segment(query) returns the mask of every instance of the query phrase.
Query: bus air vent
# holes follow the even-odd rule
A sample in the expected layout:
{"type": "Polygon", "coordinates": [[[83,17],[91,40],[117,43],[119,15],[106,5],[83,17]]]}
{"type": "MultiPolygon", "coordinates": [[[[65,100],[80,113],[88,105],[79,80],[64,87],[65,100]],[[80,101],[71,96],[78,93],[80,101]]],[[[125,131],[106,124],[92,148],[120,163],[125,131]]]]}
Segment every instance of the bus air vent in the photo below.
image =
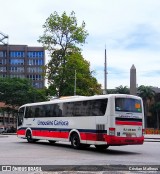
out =
{"type": "Polygon", "coordinates": [[[104,138],[103,134],[106,133],[105,130],[105,125],[103,124],[97,124],[96,126],[97,140],[98,141],[104,141],[104,138]]]}
{"type": "Polygon", "coordinates": [[[97,124],[96,126],[96,130],[99,132],[103,132],[105,129],[105,125],[103,124],[97,124]]]}

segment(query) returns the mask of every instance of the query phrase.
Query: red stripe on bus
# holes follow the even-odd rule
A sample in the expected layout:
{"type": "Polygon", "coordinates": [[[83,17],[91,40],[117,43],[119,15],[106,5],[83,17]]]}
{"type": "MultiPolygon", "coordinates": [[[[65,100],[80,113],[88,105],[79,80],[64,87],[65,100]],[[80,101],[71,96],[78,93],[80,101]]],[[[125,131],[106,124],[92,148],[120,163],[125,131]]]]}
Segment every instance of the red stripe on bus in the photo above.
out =
{"type": "Polygon", "coordinates": [[[17,135],[25,135],[25,130],[17,130],[17,135]]]}
{"type": "MultiPolygon", "coordinates": [[[[81,140],[92,141],[104,141],[108,143],[110,145],[120,145],[137,144],[143,144],[144,140],[144,137],[122,137],[112,136],[101,133],[89,133],[81,132],[80,135],[81,140]]],[[[32,130],[32,135],[38,137],[46,137],[46,139],[51,138],[64,138],[68,139],[69,137],[69,132],[56,132],[44,130],[32,130]]],[[[17,135],[25,135],[25,130],[18,130],[17,133],[17,135]]]]}
{"type": "Polygon", "coordinates": [[[116,124],[119,125],[135,125],[142,126],[142,122],[138,122],[124,121],[116,121],[116,124]]]}
{"type": "MultiPolygon", "coordinates": [[[[32,136],[42,137],[51,138],[62,138],[66,139],[64,138],[68,139],[69,137],[69,132],[61,132],[55,131],[57,132],[52,131],[42,130],[32,130],[32,136]]],[[[104,136],[104,134],[91,133],[81,132],[80,131],[80,136],[81,140],[97,141],[105,141],[104,136]]]]}
{"type": "Polygon", "coordinates": [[[97,141],[98,141],[98,137],[97,139],[98,134],[94,133],[88,133],[82,132],[81,134],[80,132],[81,140],[97,141]]]}
{"type": "Polygon", "coordinates": [[[68,138],[69,136],[69,132],[57,132],[56,130],[56,132],[44,130],[32,130],[32,135],[35,136],[43,137],[58,138],[68,138]]]}

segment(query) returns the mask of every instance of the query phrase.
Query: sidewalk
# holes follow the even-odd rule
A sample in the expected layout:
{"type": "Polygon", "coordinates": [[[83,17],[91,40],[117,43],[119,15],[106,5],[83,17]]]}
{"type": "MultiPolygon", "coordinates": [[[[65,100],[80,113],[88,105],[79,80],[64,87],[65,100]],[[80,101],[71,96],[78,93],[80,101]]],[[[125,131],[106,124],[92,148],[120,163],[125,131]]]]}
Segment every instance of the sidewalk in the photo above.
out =
{"type": "MultiPolygon", "coordinates": [[[[160,134],[145,134],[144,137],[144,141],[147,142],[160,142],[160,134]]],[[[0,137],[3,137],[9,135],[18,135],[15,133],[2,133],[4,134],[0,134],[0,137]]]]}
{"type": "Polygon", "coordinates": [[[145,134],[144,136],[145,140],[143,141],[148,142],[160,142],[160,134],[145,134]]]}

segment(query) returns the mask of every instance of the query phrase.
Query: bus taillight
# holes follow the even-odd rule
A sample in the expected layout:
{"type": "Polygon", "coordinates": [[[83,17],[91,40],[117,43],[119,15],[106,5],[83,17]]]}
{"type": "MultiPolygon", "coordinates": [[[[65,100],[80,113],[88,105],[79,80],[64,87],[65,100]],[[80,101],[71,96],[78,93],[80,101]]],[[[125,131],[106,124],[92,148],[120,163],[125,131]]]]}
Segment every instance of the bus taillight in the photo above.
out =
{"type": "Polygon", "coordinates": [[[115,128],[109,128],[109,135],[114,136],[115,136],[115,128]]]}

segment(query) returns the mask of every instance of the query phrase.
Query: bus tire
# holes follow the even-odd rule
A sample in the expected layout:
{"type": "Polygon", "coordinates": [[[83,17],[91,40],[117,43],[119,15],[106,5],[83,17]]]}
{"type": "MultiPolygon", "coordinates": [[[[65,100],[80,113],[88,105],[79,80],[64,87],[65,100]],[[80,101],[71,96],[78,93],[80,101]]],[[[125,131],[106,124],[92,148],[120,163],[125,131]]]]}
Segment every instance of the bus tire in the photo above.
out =
{"type": "Polygon", "coordinates": [[[71,136],[71,144],[74,149],[80,149],[81,147],[80,139],[78,134],[77,133],[73,133],[71,136]]]}
{"type": "Polygon", "coordinates": [[[104,150],[108,148],[110,146],[108,145],[95,145],[96,149],[99,150],[104,150]]]}
{"type": "Polygon", "coordinates": [[[50,144],[55,144],[56,141],[52,140],[48,140],[50,144]]]}
{"type": "Polygon", "coordinates": [[[32,135],[30,130],[28,130],[26,134],[26,136],[28,143],[31,143],[36,142],[32,139],[32,135]]]}

